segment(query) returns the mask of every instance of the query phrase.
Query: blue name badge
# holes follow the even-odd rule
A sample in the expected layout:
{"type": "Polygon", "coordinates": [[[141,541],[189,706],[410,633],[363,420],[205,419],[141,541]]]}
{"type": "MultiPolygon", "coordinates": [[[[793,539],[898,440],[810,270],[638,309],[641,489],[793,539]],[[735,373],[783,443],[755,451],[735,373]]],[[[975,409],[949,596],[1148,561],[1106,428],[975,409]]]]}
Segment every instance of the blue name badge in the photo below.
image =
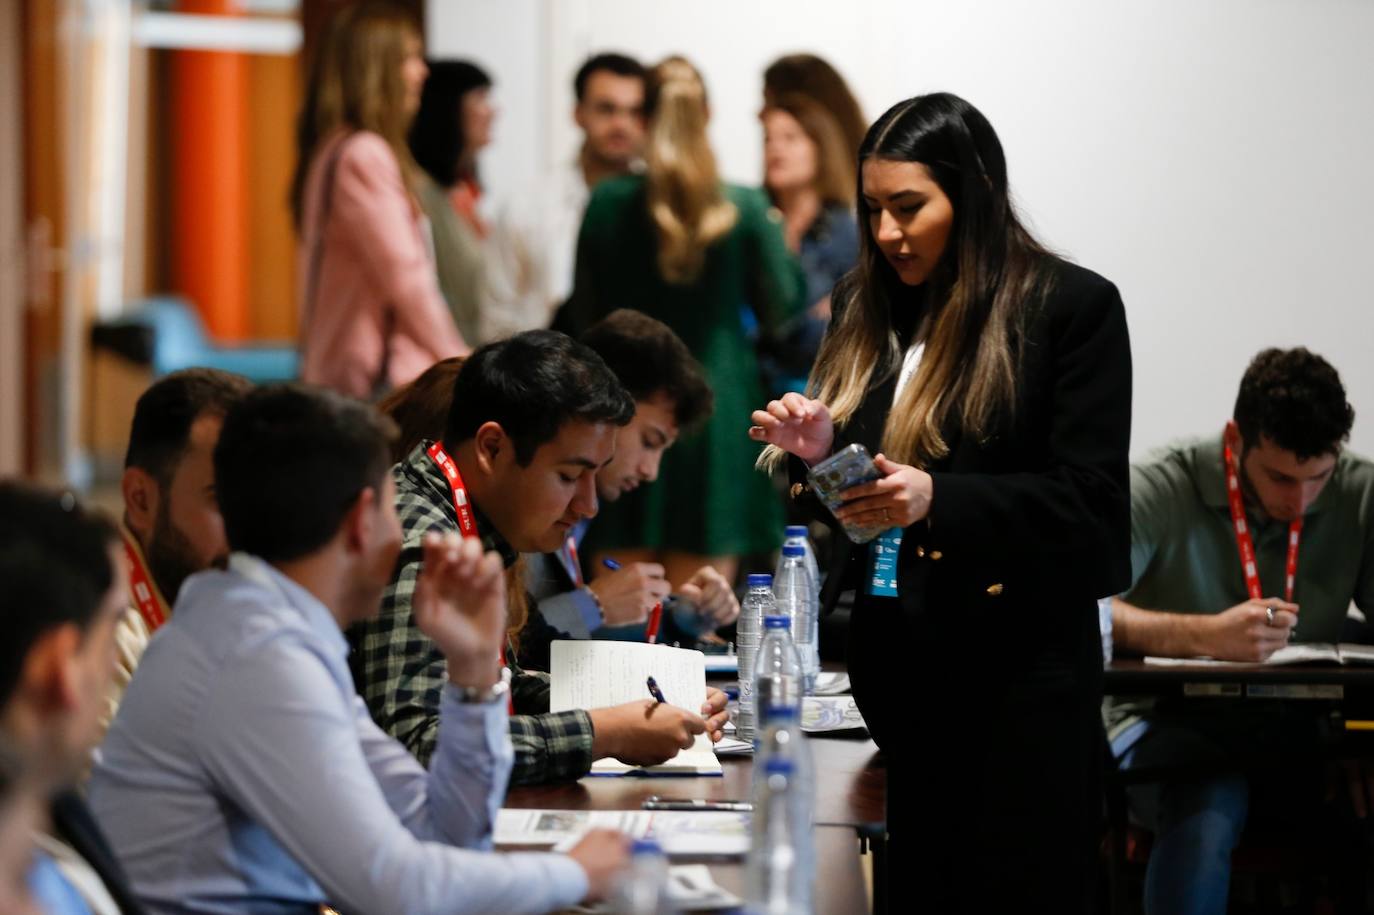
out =
{"type": "Polygon", "coordinates": [[[865,593],[871,596],[884,597],[897,597],[897,562],[903,535],[903,528],[895,527],[884,532],[870,542],[869,556],[865,584],[865,593]]]}

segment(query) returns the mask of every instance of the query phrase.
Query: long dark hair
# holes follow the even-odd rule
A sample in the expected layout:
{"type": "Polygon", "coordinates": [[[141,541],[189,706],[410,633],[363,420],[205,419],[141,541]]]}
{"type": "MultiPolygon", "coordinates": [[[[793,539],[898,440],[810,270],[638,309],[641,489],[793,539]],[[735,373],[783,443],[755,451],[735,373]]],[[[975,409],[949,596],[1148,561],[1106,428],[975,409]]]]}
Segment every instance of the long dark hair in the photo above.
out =
{"type": "Polygon", "coordinates": [[[468,61],[430,61],[428,77],[423,88],[420,103],[409,133],[410,148],[416,162],[443,188],[451,187],[461,179],[476,179],[474,150],[468,149],[469,141],[464,134],[462,115],[462,101],[467,92],[490,87],[493,81],[482,68],[468,61]]]}
{"type": "Polygon", "coordinates": [[[821,347],[809,385],[812,395],[826,402],[837,422],[843,423],[857,411],[871,383],[893,369],[902,357],[893,323],[894,308],[912,307],[912,290],[903,284],[873,239],[869,209],[862,193],[862,166],[869,159],[923,164],[952,204],[954,217],[944,254],[925,286],[927,345],[916,375],[890,411],[883,437],[883,450],[895,460],[924,466],[947,455],[946,424],[957,421],[967,434],[984,438],[999,417],[1010,418],[1015,406],[1016,374],[1027,310],[1043,297],[1049,283],[1048,252],[1020,222],[1010,199],[1003,149],[990,123],[974,106],[952,94],[936,93],[905,100],[885,112],[868,130],[859,151],[860,169],[856,209],[861,235],[859,263],[836,290],[837,315],[821,347]]]}

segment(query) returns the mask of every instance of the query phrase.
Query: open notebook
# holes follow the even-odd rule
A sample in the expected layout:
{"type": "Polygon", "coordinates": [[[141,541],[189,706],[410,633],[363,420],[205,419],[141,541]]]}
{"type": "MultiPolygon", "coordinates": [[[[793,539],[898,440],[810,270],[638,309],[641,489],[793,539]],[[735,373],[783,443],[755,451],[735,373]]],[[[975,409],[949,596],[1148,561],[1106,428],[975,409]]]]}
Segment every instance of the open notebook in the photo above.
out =
{"type": "MultiPolygon", "coordinates": [[[[552,642],[550,711],[604,707],[650,698],[645,680],[653,675],[667,702],[698,714],[706,696],[704,655],[699,651],[634,642],[582,640],[552,642]]],[[[658,767],[638,768],[610,758],[595,761],[590,772],[594,775],[622,775],[630,773],[656,775],[723,775],[723,771],[708,735],[700,734],[692,746],[658,767]]]]}
{"type": "MultiPolygon", "coordinates": [[[[1311,664],[1362,665],[1374,665],[1374,646],[1355,643],[1301,643],[1289,645],[1277,650],[1264,662],[1263,666],[1277,666],[1311,664]]],[[[1233,662],[1202,658],[1185,659],[1145,657],[1145,663],[1154,666],[1251,666],[1250,662],[1233,662]]]]}

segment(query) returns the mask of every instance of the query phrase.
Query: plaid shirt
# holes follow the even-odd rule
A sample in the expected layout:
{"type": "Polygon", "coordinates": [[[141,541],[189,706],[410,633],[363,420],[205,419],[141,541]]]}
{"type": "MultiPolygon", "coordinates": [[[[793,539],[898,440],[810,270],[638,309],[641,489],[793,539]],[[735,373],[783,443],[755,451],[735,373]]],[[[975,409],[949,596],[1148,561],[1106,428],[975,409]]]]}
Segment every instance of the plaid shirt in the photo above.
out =
{"type": "MultiPolygon", "coordinates": [[[[403,545],[393,580],[384,593],[379,617],[362,625],[358,641],[363,695],[373,719],[427,765],[436,743],[442,687],[447,678],[446,661],[436,644],[419,630],[413,616],[412,599],[421,564],[423,537],[429,532],[458,532],[458,522],[447,480],[426,453],[429,442],[423,442],[393,469],[397,492],[397,507],[403,531],[403,545]]],[[[516,755],[510,785],[529,785],[576,779],[588,773],[592,762],[593,727],[586,710],[549,713],[549,674],[523,670],[508,649],[513,704],[517,714],[510,717],[510,734],[516,755]]],[[[479,511],[474,513],[485,549],[498,551],[509,568],[517,555],[479,511]]]]}

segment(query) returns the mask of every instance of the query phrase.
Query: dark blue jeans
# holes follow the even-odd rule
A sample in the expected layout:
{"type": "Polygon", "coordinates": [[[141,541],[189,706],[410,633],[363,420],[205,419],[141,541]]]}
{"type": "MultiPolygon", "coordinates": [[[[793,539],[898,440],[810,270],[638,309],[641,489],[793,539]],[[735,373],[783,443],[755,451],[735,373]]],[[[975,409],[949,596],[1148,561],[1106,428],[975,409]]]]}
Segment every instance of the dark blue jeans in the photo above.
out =
{"type": "Polygon", "coordinates": [[[1298,839],[1322,818],[1324,784],[1319,721],[1314,713],[1303,707],[1239,706],[1227,705],[1154,715],[1119,734],[1111,747],[1124,771],[1159,770],[1157,780],[1127,788],[1133,815],[1155,835],[1146,875],[1144,905],[1146,915],[1225,915],[1231,877],[1231,856],[1249,819],[1258,815],[1298,839]]]}

